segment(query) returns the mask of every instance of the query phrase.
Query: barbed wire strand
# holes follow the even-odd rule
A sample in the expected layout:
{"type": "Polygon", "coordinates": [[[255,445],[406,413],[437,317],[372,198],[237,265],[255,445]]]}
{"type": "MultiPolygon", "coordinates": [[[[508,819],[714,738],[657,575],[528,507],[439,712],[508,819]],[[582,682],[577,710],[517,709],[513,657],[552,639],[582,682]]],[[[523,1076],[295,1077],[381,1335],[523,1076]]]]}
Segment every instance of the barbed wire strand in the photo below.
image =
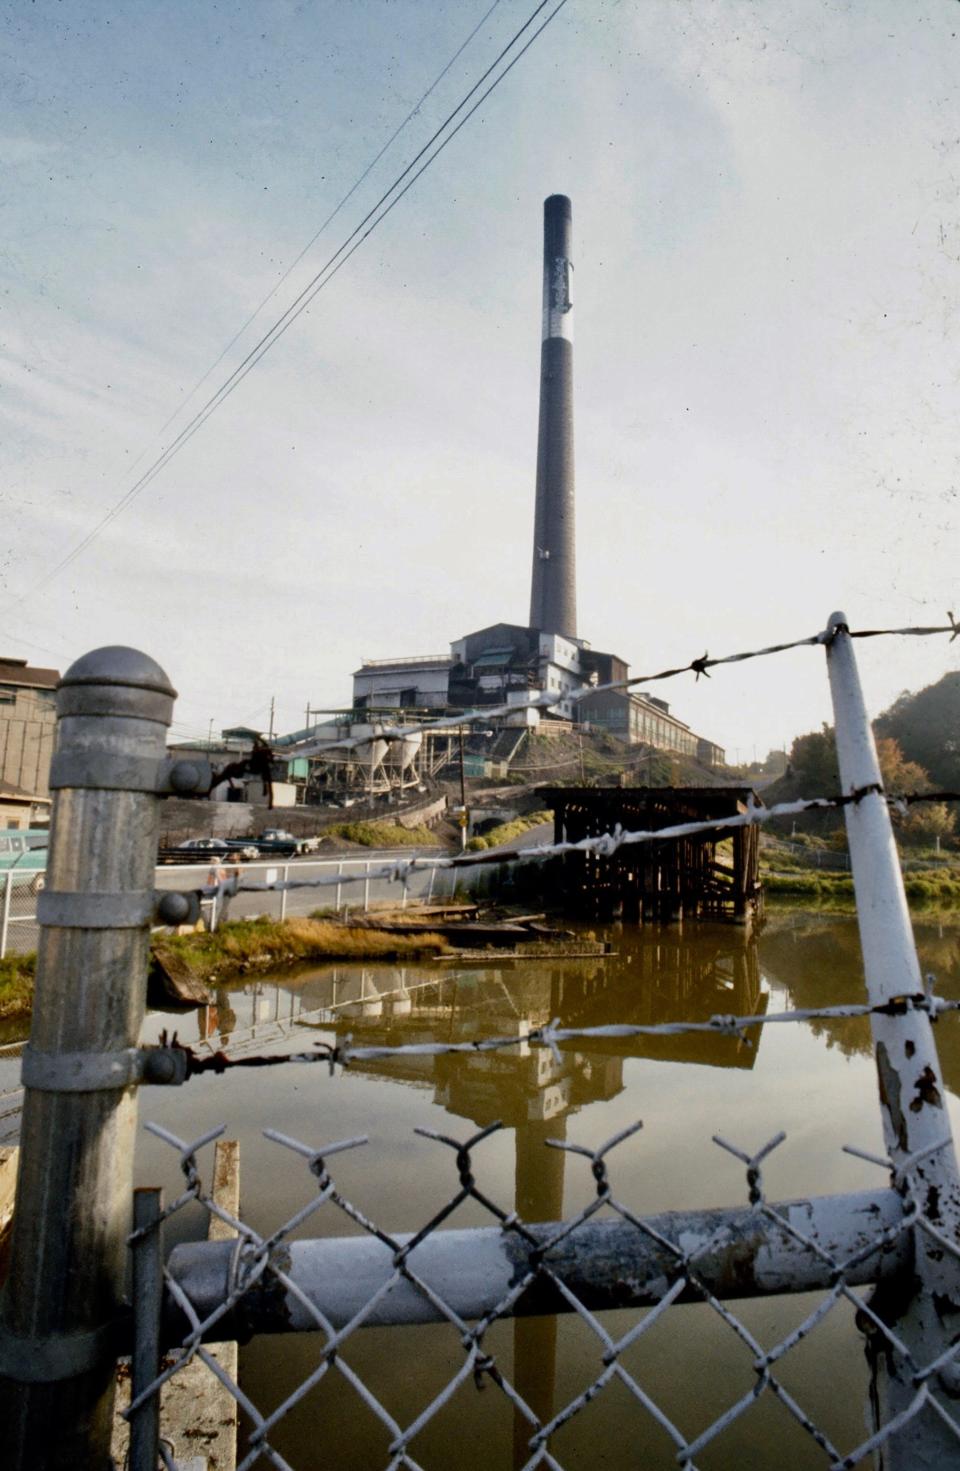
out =
{"type": "MultiPolygon", "coordinates": [[[[389,727],[378,733],[377,739],[398,740],[429,731],[455,730],[462,726],[518,713],[526,709],[551,709],[565,703],[577,704],[597,694],[629,689],[639,685],[671,679],[687,673],[707,677],[711,668],[770,656],[803,647],[829,645],[839,629],[831,628],[810,636],[761,648],[713,658],[707,653],[682,665],[558,694],[541,694],[523,703],[509,703],[465,710],[460,714],[414,724],[389,727]]],[[[884,629],[845,630],[851,638],[902,637],[922,637],[949,634],[951,644],[960,634],[960,626],[952,612],[947,612],[948,624],[884,629]]],[[[308,741],[277,749],[277,753],[307,755],[329,749],[346,750],[369,744],[370,736],[324,742],[308,741]]]]}
{"type": "MultiPolygon", "coordinates": [[[[668,841],[765,824],[776,818],[796,816],[809,811],[841,809],[872,793],[884,795],[880,786],[870,786],[846,795],[793,800],[766,807],[753,801],[743,813],[670,825],[662,828],[627,831],[616,825],[612,831],[574,841],[565,841],[452,857],[421,856],[370,866],[357,873],[340,872],[309,879],[290,878],[265,881],[243,881],[238,873],[196,890],[205,900],[224,895],[318,889],[373,880],[399,881],[405,886],[414,874],[499,865],[508,862],[540,862],[553,857],[577,853],[611,857],[620,847],[668,841]]],[[[884,798],[893,807],[932,802],[960,801],[960,793],[936,792],[884,798]]],[[[663,789],[646,789],[653,795],[663,789]]]]}
{"type": "Polygon", "coordinates": [[[559,1062],[561,1044],[633,1039],[641,1037],[674,1037],[701,1034],[725,1036],[748,1042],[747,1030],[772,1025],[847,1020],[875,1016],[896,1017],[924,1011],[933,1020],[960,1010],[960,1001],[936,997],[930,989],[877,1004],[853,1003],[744,1015],[718,1013],[703,1021],[682,1020],[657,1023],[611,1023],[582,1027],[563,1027],[558,1020],[520,1033],[467,1039],[459,1042],[426,1042],[355,1046],[349,1036],[343,1043],[315,1042],[313,1050],[288,1053],[232,1056],[222,1050],[199,1056],[191,1046],[179,1047],[188,1056],[188,1074],[220,1073],[233,1068],[325,1063],[332,1073],[338,1065],[346,1069],[352,1063],[399,1057],[432,1057],[481,1054],[533,1047],[547,1048],[559,1062]]]}

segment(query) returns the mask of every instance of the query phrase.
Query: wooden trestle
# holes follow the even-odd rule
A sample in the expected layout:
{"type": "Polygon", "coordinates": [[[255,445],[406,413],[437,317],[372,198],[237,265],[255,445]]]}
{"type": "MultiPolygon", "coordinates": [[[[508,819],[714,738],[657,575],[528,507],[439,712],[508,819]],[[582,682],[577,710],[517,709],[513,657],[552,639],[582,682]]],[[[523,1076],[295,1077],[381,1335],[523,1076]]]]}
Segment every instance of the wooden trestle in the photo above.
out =
{"type": "MultiPolygon", "coordinates": [[[[603,920],[617,916],[630,920],[690,918],[726,919],[744,923],[758,916],[763,905],[759,871],[759,832],[756,826],[735,827],[728,836],[721,831],[677,839],[622,845],[610,857],[591,852],[564,854],[556,867],[565,908],[603,920]]],[[[624,788],[620,787],[539,787],[542,805],[553,809],[556,842],[572,842],[613,832],[618,825],[626,831],[655,830],[689,822],[709,820],[743,813],[754,794],[749,787],[624,788]]]]}

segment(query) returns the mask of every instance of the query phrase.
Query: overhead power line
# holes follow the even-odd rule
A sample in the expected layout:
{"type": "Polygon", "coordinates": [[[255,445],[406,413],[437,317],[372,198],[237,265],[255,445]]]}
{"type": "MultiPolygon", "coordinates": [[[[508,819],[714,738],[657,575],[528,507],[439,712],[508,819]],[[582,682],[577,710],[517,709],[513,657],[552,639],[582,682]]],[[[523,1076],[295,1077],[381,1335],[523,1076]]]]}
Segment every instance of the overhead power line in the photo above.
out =
{"type": "Polygon", "coordinates": [[[499,4],[501,0],[494,0],[452,56],[352,185],[330,212],[309,240],[190,391],[160,428],[158,434],[162,435],[179,416],[254,321],[274,297],[367,178],[453,66],[499,4]]]}
{"type": "MultiPolygon", "coordinates": [[[[185,446],[210,416],[216,411],[389,214],[495,90],[568,2],[560,0],[452,129],[453,122],[552,0],[542,0],[452,111],[329,259],[175,438],[81,541],[29,590],[31,596],[44,587],[77,558],[127,508],[185,446]]],[[[27,596],[26,592],[7,606],[14,607],[27,596]]]]}

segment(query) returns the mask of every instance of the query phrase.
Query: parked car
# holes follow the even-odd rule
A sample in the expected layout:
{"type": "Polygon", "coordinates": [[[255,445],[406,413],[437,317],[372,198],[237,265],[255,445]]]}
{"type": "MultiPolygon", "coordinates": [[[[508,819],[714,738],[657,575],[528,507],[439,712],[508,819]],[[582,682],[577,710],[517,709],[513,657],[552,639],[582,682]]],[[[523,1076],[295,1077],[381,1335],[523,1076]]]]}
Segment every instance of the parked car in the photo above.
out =
{"type": "Polygon", "coordinates": [[[209,838],[189,839],[173,847],[160,846],[159,859],[161,863],[189,863],[193,861],[200,863],[219,857],[226,861],[255,859],[260,856],[260,851],[254,840],[229,840],[209,838]]]}
{"type": "Polygon", "coordinates": [[[263,831],[255,841],[261,854],[267,854],[278,857],[287,857],[296,855],[301,849],[298,841],[293,834],[285,830],[277,828],[268,828],[263,831]]]}
{"type": "Polygon", "coordinates": [[[266,828],[255,841],[262,853],[278,856],[289,856],[315,853],[321,846],[323,840],[321,836],[302,837],[298,838],[289,831],[278,828],[266,828]]]}
{"type": "Polygon", "coordinates": [[[28,887],[32,893],[39,893],[44,887],[48,853],[49,832],[45,829],[0,830],[0,872],[12,871],[14,885],[28,887]]]}

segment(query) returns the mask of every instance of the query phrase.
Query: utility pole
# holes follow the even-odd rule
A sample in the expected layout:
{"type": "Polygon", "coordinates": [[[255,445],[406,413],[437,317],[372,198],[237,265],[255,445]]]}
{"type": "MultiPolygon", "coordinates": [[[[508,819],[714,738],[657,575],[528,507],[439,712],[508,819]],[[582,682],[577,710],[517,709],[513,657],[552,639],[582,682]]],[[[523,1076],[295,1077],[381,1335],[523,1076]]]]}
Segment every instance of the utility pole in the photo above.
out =
{"type": "Polygon", "coordinates": [[[271,696],[269,725],[268,740],[271,744],[274,736],[275,704],[275,696],[271,696]]]}
{"type": "Polygon", "coordinates": [[[468,819],[465,790],[464,734],[463,724],[458,727],[459,749],[461,809],[459,818],[461,833],[461,852],[466,850],[468,819]]]}

